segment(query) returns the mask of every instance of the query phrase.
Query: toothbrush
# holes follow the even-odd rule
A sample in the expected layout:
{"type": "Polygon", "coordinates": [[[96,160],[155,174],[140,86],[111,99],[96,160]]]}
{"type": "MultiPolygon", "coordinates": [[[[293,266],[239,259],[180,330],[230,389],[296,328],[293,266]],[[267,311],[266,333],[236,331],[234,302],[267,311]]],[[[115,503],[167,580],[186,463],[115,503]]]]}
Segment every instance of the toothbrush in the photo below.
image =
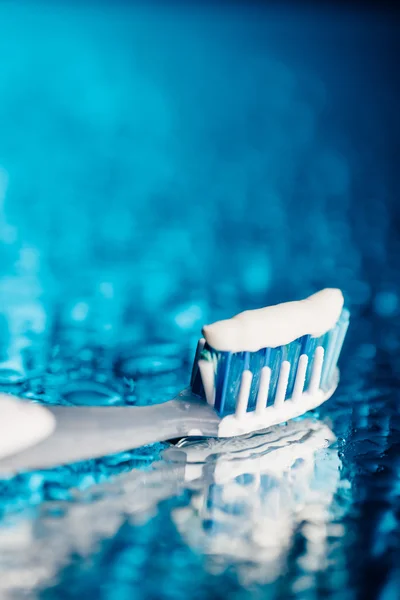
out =
{"type": "Polygon", "coordinates": [[[54,429],[46,439],[20,452],[11,454],[0,461],[0,473],[11,473],[22,470],[40,469],[123,451],[159,441],[181,437],[232,437],[265,429],[299,416],[317,407],[328,399],[336,390],[339,379],[337,363],[349,322],[349,311],[343,308],[343,295],[339,289],[325,289],[306,299],[242,313],[232,318],[203,327],[204,338],[199,341],[194,361],[190,386],[178,394],[173,400],[160,404],[142,407],[83,407],[63,406],[41,407],[53,423],[54,429]]]}
{"type": "Polygon", "coordinates": [[[55,420],[52,414],[45,408],[37,404],[23,402],[8,395],[4,394],[0,394],[0,460],[12,454],[20,452],[37,444],[45,439],[52,434],[55,428],[55,420]]]}

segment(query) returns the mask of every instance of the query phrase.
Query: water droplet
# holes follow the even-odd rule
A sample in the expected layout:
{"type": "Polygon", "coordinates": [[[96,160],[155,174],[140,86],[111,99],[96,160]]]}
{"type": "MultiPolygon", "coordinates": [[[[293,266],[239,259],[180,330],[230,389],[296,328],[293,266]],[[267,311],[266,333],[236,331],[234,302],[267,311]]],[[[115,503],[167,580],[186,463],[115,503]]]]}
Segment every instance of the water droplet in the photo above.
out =
{"type": "Polygon", "coordinates": [[[77,302],[73,307],[71,311],[71,317],[72,321],[78,322],[82,322],[86,320],[88,316],[89,312],[89,305],[85,302],[77,302]]]}
{"type": "Polygon", "coordinates": [[[202,320],[204,320],[204,316],[205,310],[201,305],[195,304],[190,304],[192,305],[181,306],[174,315],[173,319],[177,326],[181,329],[190,330],[199,325],[202,320]]]}
{"type": "Polygon", "coordinates": [[[66,404],[77,405],[94,406],[113,405],[121,402],[121,395],[108,386],[94,381],[85,381],[81,380],[79,381],[70,382],[63,387],[61,391],[61,395],[66,404]]]}
{"type": "Polygon", "coordinates": [[[141,377],[145,377],[177,371],[182,368],[182,362],[181,349],[178,344],[170,343],[154,343],[143,348],[140,354],[121,357],[116,364],[116,371],[119,376],[130,378],[141,377]]]}
{"type": "Polygon", "coordinates": [[[23,372],[8,368],[0,368],[0,384],[4,385],[11,384],[16,384],[21,383],[25,380],[26,376],[23,372]]]}

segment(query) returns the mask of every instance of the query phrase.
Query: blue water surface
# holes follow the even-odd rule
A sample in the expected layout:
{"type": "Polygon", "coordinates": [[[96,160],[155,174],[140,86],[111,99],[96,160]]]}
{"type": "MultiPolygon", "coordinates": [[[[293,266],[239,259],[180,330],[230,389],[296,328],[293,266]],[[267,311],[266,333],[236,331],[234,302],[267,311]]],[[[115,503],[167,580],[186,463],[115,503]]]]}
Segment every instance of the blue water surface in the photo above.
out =
{"type": "Polygon", "coordinates": [[[92,598],[119,600],[141,598],[323,599],[397,599],[399,586],[399,469],[400,419],[398,397],[400,333],[397,147],[400,131],[396,91],[399,77],[394,64],[399,39],[397,20],[373,9],[211,4],[54,3],[44,2],[3,2],[0,10],[0,390],[47,404],[145,404],[166,401],[189,382],[192,356],[203,324],[246,309],[305,296],[325,286],[342,288],[353,319],[341,359],[341,384],[333,399],[319,410],[314,439],[305,429],[272,438],[251,437],[240,447],[173,441],[49,471],[22,474],[0,482],[0,598],[92,598]],[[281,466],[282,447],[291,458],[281,466]]]}

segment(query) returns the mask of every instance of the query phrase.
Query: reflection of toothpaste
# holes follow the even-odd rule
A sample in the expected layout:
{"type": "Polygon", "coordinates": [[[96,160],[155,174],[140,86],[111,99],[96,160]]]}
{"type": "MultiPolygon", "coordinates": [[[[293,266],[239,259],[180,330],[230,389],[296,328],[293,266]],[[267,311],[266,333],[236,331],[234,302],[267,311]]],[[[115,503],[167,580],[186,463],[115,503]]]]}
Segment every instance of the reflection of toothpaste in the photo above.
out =
{"type": "Polygon", "coordinates": [[[326,288],[304,300],[284,303],[264,308],[243,312],[230,319],[216,322],[203,328],[203,332],[207,342],[214,349],[219,351],[240,352],[244,351],[255,352],[266,347],[275,347],[287,344],[304,335],[319,337],[334,327],[339,318],[344,302],[342,292],[338,289],[326,288]]]}
{"type": "Polygon", "coordinates": [[[311,506],[316,527],[321,533],[319,540],[313,539],[309,559],[319,563],[323,559],[328,510],[339,481],[339,459],[336,450],[326,448],[334,439],[333,433],[324,423],[306,419],[277,428],[266,433],[244,439],[216,441],[212,445],[208,442],[184,442],[178,448],[187,453],[187,472],[190,479],[195,479],[193,486],[195,491],[189,506],[178,508],[173,511],[173,517],[178,529],[189,546],[208,556],[207,567],[214,574],[234,565],[242,585],[274,581],[280,574],[295,531],[303,521],[304,510],[311,506]],[[322,482],[317,475],[321,461],[325,465],[322,482]]]}

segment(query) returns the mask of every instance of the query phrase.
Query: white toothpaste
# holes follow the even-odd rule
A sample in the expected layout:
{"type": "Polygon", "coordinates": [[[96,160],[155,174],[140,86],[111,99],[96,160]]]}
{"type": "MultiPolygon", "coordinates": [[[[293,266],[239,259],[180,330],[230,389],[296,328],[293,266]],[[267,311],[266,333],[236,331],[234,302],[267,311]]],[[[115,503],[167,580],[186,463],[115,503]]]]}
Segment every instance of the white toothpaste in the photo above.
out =
{"type": "Polygon", "coordinates": [[[284,303],[264,308],[242,312],[232,318],[216,322],[203,328],[203,333],[206,340],[211,347],[218,351],[239,352],[245,351],[254,352],[266,347],[275,347],[287,344],[304,335],[319,337],[331,329],[337,322],[342,311],[344,300],[341,290],[327,287],[304,300],[284,303]]]}

